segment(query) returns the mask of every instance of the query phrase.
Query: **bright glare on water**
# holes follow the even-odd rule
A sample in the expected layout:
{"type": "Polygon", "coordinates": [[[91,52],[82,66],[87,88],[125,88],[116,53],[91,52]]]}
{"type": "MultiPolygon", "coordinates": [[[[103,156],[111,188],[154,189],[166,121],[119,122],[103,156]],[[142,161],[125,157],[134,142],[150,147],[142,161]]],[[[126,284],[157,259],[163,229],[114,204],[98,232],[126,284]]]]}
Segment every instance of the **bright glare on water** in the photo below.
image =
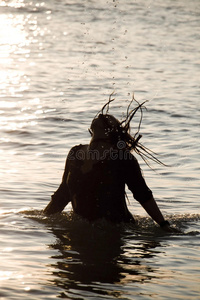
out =
{"type": "MultiPolygon", "coordinates": [[[[58,298],[75,299],[186,299],[195,300],[200,299],[200,265],[199,250],[200,219],[199,204],[200,168],[199,164],[200,112],[199,96],[200,60],[200,0],[117,1],[93,0],[80,1],[54,0],[44,1],[6,0],[0,2],[0,130],[0,190],[1,194],[0,213],[0,299],[54,299],[58,298]],[[147,184],[152,190],[159,206],[166,218],[183,233],[167,235],[150,219],[128,191],[130,211],[136,216],[137,226],[114,225],[101,221],[91,225],[70,213],[71,207],[67,206],[62,215],[46,218],[41,212],[60,183],[67,153],[73,145],[89,142],[88,128],[95,115],[107,101],[113,91],[115,100],[110,106],[110,113],[122,120],[133,94],[138,101],[148,100],[141,127],[142,143],[160,155],[159,157],[168,167],[152,164],[153,171],[138,156],[147,184]]],[[[132,120],[132,133],[137,130],[139,115],[132,120]]]]}

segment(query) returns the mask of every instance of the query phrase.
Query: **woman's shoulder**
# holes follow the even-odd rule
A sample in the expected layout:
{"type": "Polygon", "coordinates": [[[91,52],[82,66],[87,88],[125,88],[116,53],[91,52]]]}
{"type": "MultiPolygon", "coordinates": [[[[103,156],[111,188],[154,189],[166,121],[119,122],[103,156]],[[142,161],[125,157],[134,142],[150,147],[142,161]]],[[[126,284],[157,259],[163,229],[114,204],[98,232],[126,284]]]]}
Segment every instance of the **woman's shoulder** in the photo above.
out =
{"type": "Polygon", "coordinates": [[[82,145],[84,144],[78,144],[80,145],[76,145],[71,148],[68,155],[68,158],[76,157],[77,155],[81,156],[81,154],[85,153],[87,149],[88,145],[86,144],[82,145]]]}
{"type": "Polygon", "coordinates": [[[126,168],[130,168],[134,167],[136,168],[140,168],[139,163],[137,159],[132,153],[128,151],[129,152],[126,152],[124,153],[123,162],[126,168]]]}
{"type": "Polygon", "coordinates": [[[78,144],[80,145],[76,145],[71,148],[70,151],[73,150],[73,151],[84,150],[88,147],[88,144],[78,144]]]}

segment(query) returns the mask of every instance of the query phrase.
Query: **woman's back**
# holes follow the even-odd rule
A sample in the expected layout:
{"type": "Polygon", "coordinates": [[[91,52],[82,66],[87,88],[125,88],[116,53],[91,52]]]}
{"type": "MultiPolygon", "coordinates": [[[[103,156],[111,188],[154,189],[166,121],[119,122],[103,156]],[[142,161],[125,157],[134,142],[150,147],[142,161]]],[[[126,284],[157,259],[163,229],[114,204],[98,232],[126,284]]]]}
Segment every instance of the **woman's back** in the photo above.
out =
{"type": "Polygon", "coordinates": [[[102,217],[115,222],[120,222],[122,221],[127,222],[134,219],[133,218],[128,210],[125,199],[125,194],[126,172],[123,160],[118,158],[115,151],[115,160],[110,155],[98,157],[95,160],[91,150],[89,155],[86,145],[80,145],[71,149],[70,160],[68,160],[68,171],[65,179],[70,192],[71,200],[74,211],[80,215],[90,220],[94,220],[102,217]]]}

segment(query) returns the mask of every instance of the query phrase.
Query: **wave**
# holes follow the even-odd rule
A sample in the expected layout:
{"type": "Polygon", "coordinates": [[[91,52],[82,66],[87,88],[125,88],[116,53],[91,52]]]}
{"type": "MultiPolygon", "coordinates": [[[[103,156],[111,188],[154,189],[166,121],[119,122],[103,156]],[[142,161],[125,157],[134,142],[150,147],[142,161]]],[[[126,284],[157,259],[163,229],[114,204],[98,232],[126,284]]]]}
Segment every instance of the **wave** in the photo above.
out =
{"type": "Polygon", "coordinates": [[[30,3],[25,5],[23,2],[20,6],[19,2],[18,4],[13,4],[13,2],[9,3],[2,3],[1,7],[1,11],[4,13],[13,13],[11,14],[17,13],[15,14],[24,13],[32,13],[37,14],[46,12],[48,10],[47,7],[40,6],[36,6],[36,4],[31,2],[30,3]]]}
{"type": "MultiPolygon", "coordinates": [[[[80,228],[88,230],[90,227],[103,230],[103,231],[112,230],[118,230],[131,233],[130,231],[134,234],[139,235],[143,235],[147,234],[154,235],[159,235],[165,233],[161,228],[154,223],[152,219],[148,217],[138,216],[139,215],[134,216],[136,223],[134,224],[129,224],[125,223],[115,224],[105,220],[104,219],[95,221],[96,222],[91,223],[72,212],[64,212],[49,216],[44,215],[42,210],[25,210],[19,212],[26,217],[43,224],[52,229],[55,227],[61,230],[74,230],[75,228],[79,231],[80,228]]],[[[200,214],[188,214],[178,214],[168,215],[164,217],[169,221],[171,225],[175,232],[169,234],[188,235],[200,235],[200,230],[198,230],[198,223],[200,220],[200,214]],[[195,230],[187,230],[190,229],[192,224],[195,230]]]]}

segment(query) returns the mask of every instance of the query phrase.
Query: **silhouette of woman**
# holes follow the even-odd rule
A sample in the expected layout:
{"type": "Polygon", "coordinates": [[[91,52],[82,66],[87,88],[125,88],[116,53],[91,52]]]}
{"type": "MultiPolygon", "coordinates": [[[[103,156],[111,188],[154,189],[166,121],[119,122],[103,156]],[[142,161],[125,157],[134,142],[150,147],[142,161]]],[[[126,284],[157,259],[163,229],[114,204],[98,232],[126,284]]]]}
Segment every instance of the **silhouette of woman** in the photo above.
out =
{"type": "Polygon", "coordinates": [[[138,140],[142,137],[139,133],[142,117],[142,109],[145,102],[140,104],[133,98],[128,107],[126,119],[121,122],[108,113],[109,105],[113,100],[110,95],[109,100],[93,120],[89,131],[92,136],[90,143],[86,145],[79,145],[74,147],[69,151],[61,184],[55,193],[53,194],[50,202],[44,210],[44,213],[48,215],[61,212],[68,203],[72,202],[73,211],[87,220],[92,221],[102,218],[114,222],[134,222],[134,219],[127,207],[126,200],[125,185],[127,185],[134,197],[142,206],[155,222],[159,224],[165,231],[171,231],[169,222],[165,220],[153,196],[142,175],[138,162],[131,152],[133,150],[140,155],[148,163],[146,159],[149,158],[161,164],[162,164],[149,149],[145,148],[138,140]],[[130,123],[137,110],[141,110],[141,117],[138,130],[133,137],[130,133],[130,123]],[[133,100],[138,104],[135,109],[129,110],[133,100]],[[106,114],[103,112],[107,106],[106,114]]]}

